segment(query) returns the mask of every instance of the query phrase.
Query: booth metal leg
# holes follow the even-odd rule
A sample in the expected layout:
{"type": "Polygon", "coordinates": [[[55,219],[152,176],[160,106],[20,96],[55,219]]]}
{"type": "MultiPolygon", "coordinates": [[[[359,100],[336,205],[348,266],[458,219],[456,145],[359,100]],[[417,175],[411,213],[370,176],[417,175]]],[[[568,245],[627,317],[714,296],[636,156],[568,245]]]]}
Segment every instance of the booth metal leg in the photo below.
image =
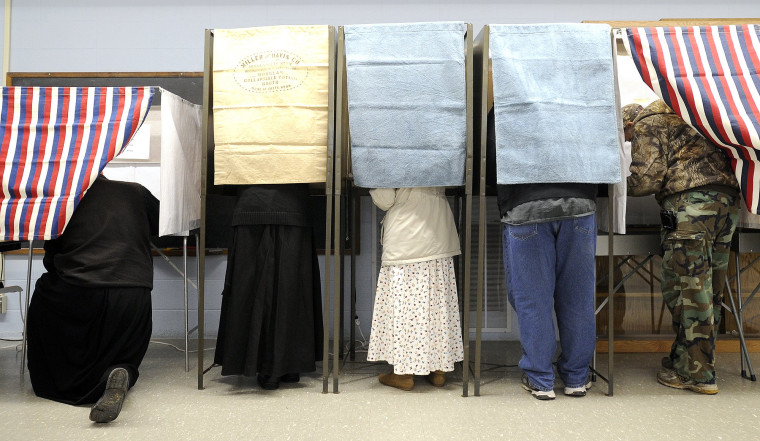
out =
{"type": "MultiPolygon", "coordinates": [[[[744,335],[743,325],[744,321],[743,316],[743,312],[745,305],[742,297],[741,290],[737,290],[737,310],[740,321],[738,324],[740,338],[744,356],[744,362],[742,366],[742,377],[747,378],[754,382],[756,379],[749,355],[748,349],[746,343],[746,339],[744,335]],[[745,364],[750,375],[748,377],[747,374],[744,370],[745,364]]],[[[740,279],[737,276],[737,281],[740,279]]],[[[738,260],[738,253],[737,258],[738,260]]]]}
{"type": "Polygon", "coordinates": [[[613,396],[614,348],[614,296],[618,288],[615,284],[614,279],[614,189],[613,185],[609,185],[608,189],[609,195],[608,218],[608,241],[608,268],[609,272],[608,277],[608,289],[609,293],[608,314],[608,374],[607,380],[608,386],[608,396],[613,396]]]}
{"type": "Polygon", "coordinates": [[[740,360],[741,376],[756,382],[756,377],[752,366],[743,330],[743,307],[742,303],[741,270],[739,259],[739,253],[735,252],[736,277],[737,281],[736,302],[734,300],[734,296],[731,290],[727,275],[726,278],[727,297],[729,297],[731,304],[730,309],[737,323],[737,330],[739,335],[740,349],[740,360]],[[749,371],[749,375],[747,375],[747,368],[749,371]]]}
{"type": "Polygon", "coordinates": [[[31,291],[31,277],[33,257],[33,241],[29,240],[28,262],[27,267],[27,277],[25,301],[24,318],[22,337],[22,357],[20,369],[20,374],[23,376],[25,372],[26,360],[27,338],[27,334],[28,312],[30,303],[31,291]]]}
{"type": "Polygon", "coordinates": [[[333,320],[333,393],[338,394],[340,370],[339,356],[340,352],[341,330],[340,326],[341,322],[341,318],[337,316],[342,311],[341,304],[341,280],[343,275],[342,260],[342,240],[341,213],[342,195],[337,192],[335,200],[335,223],[337,230],[335,234],[334,263],[334,275],[333,284],[334,288],[333,295],[333,311],[334,315],[333,320]]]}
{"type": "MultiPolygon", "coordinates": [[[[737,323],[737,328],[741,331],[739,332],[740,340],[740,370],[742,377],[746,377],[744,347],[744,341],[742,337],[743,325],[740,315],[741,311],[737,309],[733,301],[733,296],[731,296],[732,304],[732,312],[737,323]]],[[[738,251],[734,253],[737,276],[737,296],[740,300],[742,293],[741,280],[741,270],[739,253],[738,251]]]]}
{"type": "Polygon", "coordinates": [[[187,236],[183,236],[183,271],[184,279],[183,277],[184,297],[184,329],[185,351],[185,371],[189,373],[189,342],[188,319],[188,304],[188,280],[187,247],[188,240],[187,236]]]}
{"type": "Polygon", "coordinates": [[[352,195],[349,200],[349,221],[348,230],[350,233],[351,246],[350,267],[350,300],[351,304],[350,319],[350,343],[349,356],[351,361],[355,361],[356,357],[356,322],[358,319],[356,308],[357,293],[356,292],[356,270],[355,272],[356,254],[355,220],[353,216],[356,212],[356,208],[359,202],[356,195],[352,195]]]}
{"type": "MultiPolygon", "coordinates": [[[[338,354],[338,359],[341,360],[341,369],[345,361],[345,355],[343,351],[346,346],[346,337],[345,333],[346,327],[346,287],[343,278],[343,272],[346,267],[346,250],[345,246],[346,242],[345,231],[348,231],[348,226],[350,221],[348,218],[351,208],[350,203],[346,197],[346,230],[341,229],[344,235],[341,236],[338,245],[341,250],[339,262],[340,266],[340,281],[338,285],[340,292],[340,314],[337,316],[340,317],[340,336],[338,346],[341,350],[338,354]]],[[[346,190],[346,195],[348,195],[350,190],[346,190]]]]}
{"type": "Polygon", "coordinates": [[[477,268],[476,308],[476,328],[475,351],[474,396],[480,396],[481,370],[482,346],[483,310],[484,280],[485,282],[484,264],[486,237],[487,222],[486,215],[486,201],[485,194],[482,190],[479,199],[479,220],[478,243],[477,268]]]}
{"type": "MultiPolygon", "coordinates": [[[[199,326],[189,330],[189,303],[188,284],[192,285],[199,292],[199,285],[188,279],[187,246],[188,236],[183,236],[183,269],[181,270],[172,262],[170,258],[154,245],[151,245],[153,250],[166,261],[165,262],[179,274],[183,276],[184,306],[185,362],[185,370],[189,373],[189,335],[193,332],[199,329],[199,326]]],[[[200,273],[200,259],[196,259],[198,275],[200,273]]],[[[196,234],[196,240],[199,238],[196,234]]],[[[199,339],[200,341],[200,332],[199,339]]]]}
{"type": "MultiPolygon", "coordinates": [[[[201,262],[199,254],[202,252],[198,245],[200,241],[199,233],[195,233],[196,255],[196,283],[195,287],[197,292],[199,292],[201,266],[200,262],[201,262]]],[[[198,331],[198,325],[191,330],[187,333],[193,332],[193,330],[198,331]]],[[[200,341],[201,336],[198,334],[198,338],[200,341]]]]}
{"type": "Polygon", "coordinates": [[[464,297],[464,311],[462,327],[463,329],[463,367],[462,371],[463,391],[462,396],[466,398],[469,394],[470,344],[469,332],[470,326],[470,269],[468,266],[470,262],[471,240],[471,219],[470,215],[472,211],[472,198],[471,194],[465,194],[464,221],[464,233],[465,237],[462,255],[464,263],[463,273],[464,279],[463,283],[464,297]]]}
{"type": "Polygon", "coordinates": [[[729,298],[731,303],[731,309],[734,314],[736,320],[740,343],[741,374],[742,377],[750,379],[754,382],[756,380],[747,349],[743,331],[743,323],[741,317],[741,313],[735,302],[732,294],[729,294],[729,298]],[[750,376],[747,376],[747,372],[745,369],[745,361],[750,372],[750,376]]]}

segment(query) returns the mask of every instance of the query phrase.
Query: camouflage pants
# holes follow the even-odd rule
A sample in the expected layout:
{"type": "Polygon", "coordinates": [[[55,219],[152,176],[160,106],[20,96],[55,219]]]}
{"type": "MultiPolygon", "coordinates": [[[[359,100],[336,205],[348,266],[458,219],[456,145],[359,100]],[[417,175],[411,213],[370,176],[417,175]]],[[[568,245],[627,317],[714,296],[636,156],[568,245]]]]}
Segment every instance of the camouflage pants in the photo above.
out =
{"type": "Polygon", "coordinates": [[[664,300],[672,315],[674,329],[676,336],[670,355],[675,369],[681,376],[705,383],[715,383],[715,339],[721,311],[722,294],[728,262],[730,245],[738,217],[739,198],[715,191],[688,191],[666,198],[662,203],[662,208],[676,213],[677,224],[675,230],[661,230],[661,241],[663,250],[662,269],[662,292],[664,300]]]}

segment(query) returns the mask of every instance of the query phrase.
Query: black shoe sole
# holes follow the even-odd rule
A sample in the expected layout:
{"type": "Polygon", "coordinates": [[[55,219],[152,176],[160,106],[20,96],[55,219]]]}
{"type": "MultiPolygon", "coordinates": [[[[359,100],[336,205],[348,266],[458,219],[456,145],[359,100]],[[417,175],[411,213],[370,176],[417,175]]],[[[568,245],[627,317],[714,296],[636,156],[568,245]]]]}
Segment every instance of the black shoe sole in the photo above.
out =
{"type": "Polygon", "coordinates": [[[300,380],[300,374],[298,373],[289,373],[281,376],[279,380],[284,383],[298,383],[300,380]]]}
{"type": "Polygon", "coordinates": [[[123,368],[118,368],[111,371],[107,380],[105,392],[92,408],[89,417],[90,420],[97,423],[107,423],[116,419],[120,413],[129,385],[129,379],[128,372],[123,368]]]}
{"type": "Polygon", "coordinates": [[[262,389],[267,390],[275,390],[279,388],[279,380],[271,380],[271,377],[265,377],[261,375],[257,375],[257,382],[262,389]]]}

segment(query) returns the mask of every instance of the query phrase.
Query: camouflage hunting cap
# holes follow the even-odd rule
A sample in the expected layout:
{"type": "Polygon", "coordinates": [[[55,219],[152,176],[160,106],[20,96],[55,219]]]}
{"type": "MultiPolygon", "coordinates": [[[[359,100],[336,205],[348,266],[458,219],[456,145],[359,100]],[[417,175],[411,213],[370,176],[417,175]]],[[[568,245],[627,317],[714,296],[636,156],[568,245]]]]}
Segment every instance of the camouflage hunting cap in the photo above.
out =
{"type": "Polygon", "coordinates": [[[626,124],[629,122],[633,122],[635,119],[643,109],[641,105],[636,103],[632,103],[626,105],[622,107],[622,115],[623,123],[626,124]]]}

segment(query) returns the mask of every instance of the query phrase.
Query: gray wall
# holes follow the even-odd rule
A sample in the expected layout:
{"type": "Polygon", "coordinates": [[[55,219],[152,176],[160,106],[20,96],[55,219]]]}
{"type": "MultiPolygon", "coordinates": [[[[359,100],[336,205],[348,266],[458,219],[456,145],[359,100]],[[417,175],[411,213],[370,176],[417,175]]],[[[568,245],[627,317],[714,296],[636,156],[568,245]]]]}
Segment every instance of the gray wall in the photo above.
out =
{"type": "Polygon", "coordinates": [[[722,2],[703,0],[576,1],[554,0],[516,1],[493,0],[487,1],[437,0],[333,1],[280,0],[276,1],[204,0],[13,0],[11,71],[199,71],[203,69],[203,53],[204,29],[242,27],[288,24],[345,24],[452,20],[471,22],[477,32],[486,23],[574,22],[585,20],[623,20],[656,19],[668,17],[718,17],[728,15],[735,17],[748,17],[760,15],[756,0],[733,0],[722,2]]]}
{"type": "MultiPolygon", "coordinates": [[[[578,22],[584,20],[651,20],[670,17],[751,17],[760,15],[756,0],[732,0],[721,2],[698,0],[582,1],[548,0],[522,1],[490,0],[486,1],[442,0],[333,1],[281,0],[273,1],[211,0],[13,0],[11,23],[11,72],[95,71],[202,71],[205,28],[226,28],[289,24],[330,24],[334,25],[389,22],[441,21],[446,20],[472,22],[476,33],[487,23],[578,22]]],[[[161,259],[155,260],[154,312],[154,336],[159,337],[181,337],[183,328],[182,283],[177,274],[161,259]]],[[[363,330],[368,335],[372,304],[373,243],[370,202],[366,199],[362,203],[362,253],[357,260],[358,308],[363,330]]],[[[207,336],[215,336],[218,323],[221,290],[225,267],[225,257],[213,256],[206,260],[206,286],[207,336]]],[[[9,312],[0,316],[0,338],[16,338],[20,336],[22,326],[18,296],[11,295],[9,312]]],[[[25,286],[26,264],[24,256],[8,257],[7,278],[9,283],[25,286]]],[[[36,256],[32,273],[32,282],[42,273],[41,256],[36,256]]],[[[195,293],[191,288],[190,306],[197,305],[195,293]]],[[[191,326],[194,326],[196,311],[191,310],[191,326]]],[[[180,265],[182,260],[174,257],[175,264],[180,265]]],[[[507,337],[514,338],[514,329],[507,337]]]]}

